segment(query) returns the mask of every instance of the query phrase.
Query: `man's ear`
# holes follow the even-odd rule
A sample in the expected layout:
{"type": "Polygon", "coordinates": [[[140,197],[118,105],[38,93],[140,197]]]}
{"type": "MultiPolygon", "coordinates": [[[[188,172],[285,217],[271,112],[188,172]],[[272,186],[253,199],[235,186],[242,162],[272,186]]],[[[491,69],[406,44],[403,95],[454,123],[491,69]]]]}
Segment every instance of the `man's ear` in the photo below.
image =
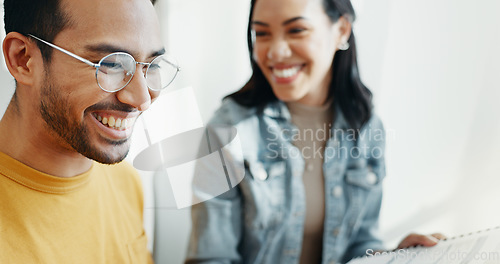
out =
{"type": "Polygon", "coordinates": [[[3,53],[8,70],[18,83],[32,86],[35,80],[35,70],[37,66],[35,62],[37,57],[41,60],[41,55],[35,43],[25,36],[16,32],[9,32],[6,36],[3,42],[3,53]]]}

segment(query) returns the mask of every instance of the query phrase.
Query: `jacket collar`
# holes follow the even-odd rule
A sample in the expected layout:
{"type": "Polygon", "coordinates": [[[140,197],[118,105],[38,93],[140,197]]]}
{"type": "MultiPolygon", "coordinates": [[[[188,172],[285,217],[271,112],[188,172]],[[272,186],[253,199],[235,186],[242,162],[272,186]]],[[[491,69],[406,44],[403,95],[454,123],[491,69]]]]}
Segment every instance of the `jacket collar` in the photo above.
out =
{"type": "MultiPolygon", "coordinates": [[[[291,122],[291,115],[285,103],[281,101],[277,100],[278,101],[268,103],[264,106],[263,111],[264,116],[267,116],[273,119],[281,119],[286,121],[291,122]]],[[[339,106],[335,106],[335,110],[333,124],[332,128],[337,129],[348,129],[349,126],[339,106]]]]}
{"type": "Polygon", "coordinates": [[[285,103],[281,101],[277,100],[278,101],[271,102],[265,105],[263,109],[263,113],[264,115],[274,119],[283,119],[287,121],[291,121],[291,115],[285,103]]]}

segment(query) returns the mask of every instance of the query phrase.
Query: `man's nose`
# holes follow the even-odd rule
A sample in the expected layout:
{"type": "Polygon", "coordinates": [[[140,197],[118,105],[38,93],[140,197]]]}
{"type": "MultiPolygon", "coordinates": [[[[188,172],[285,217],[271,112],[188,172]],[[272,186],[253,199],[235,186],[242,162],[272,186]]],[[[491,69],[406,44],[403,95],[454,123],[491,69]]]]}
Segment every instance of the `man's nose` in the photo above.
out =
{"type": "Polygon", "coordinates": [[[148,109],[154,99],[157,95],[157,93],[151,93],[151,92],[147,85],[147,81],[145,75],[145,70],[146,66],[138,63],[134,74],[128,85],[119,91],[118,91],[116,95],[118,100],[123,103],[127,104],[139,110],[140,111],[144,111],[148,109]]]}

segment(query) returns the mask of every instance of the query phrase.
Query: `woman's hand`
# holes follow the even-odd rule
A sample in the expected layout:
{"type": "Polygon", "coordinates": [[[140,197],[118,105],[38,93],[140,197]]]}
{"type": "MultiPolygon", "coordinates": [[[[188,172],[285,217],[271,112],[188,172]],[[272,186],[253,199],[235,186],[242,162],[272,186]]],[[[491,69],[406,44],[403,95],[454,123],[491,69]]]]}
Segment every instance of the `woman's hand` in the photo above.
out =
{"type": "Polygon", "coordinates": [[[440,233],[436,233],[429,235],[425,235],[412,233],[402,240],[400,244],[398,245],[398,249],[411,247],[414,246],[421,246],[428,247],[435,246],[438,242],[439,240],[444,239],[447,237],[440,233]]]}

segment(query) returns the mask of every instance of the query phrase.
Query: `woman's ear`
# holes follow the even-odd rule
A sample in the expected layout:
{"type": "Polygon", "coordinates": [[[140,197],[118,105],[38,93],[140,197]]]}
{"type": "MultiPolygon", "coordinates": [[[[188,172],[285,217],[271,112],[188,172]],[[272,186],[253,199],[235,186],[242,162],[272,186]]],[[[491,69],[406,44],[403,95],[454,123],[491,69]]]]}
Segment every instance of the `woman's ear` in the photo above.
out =
{"type": "Polygon", "coordinates": [[[28,85],[33,85],[35,77],[35,70],[36,68],[34,56],[38,49],[35,43],[31,41],[28,37],[16,32],[9,32],[6,36],[3,42],[3,52],[6,65],[10,73],[16,79],[17,83],[28,85]]]}
{"type": "Polygon", "coordinates": [[[352,30],[352,25],[349,19],[344,16],[341,16],[336,23],[339,33],[339,41],[340,45],[347,43],[350,37],[352,30]]]}

